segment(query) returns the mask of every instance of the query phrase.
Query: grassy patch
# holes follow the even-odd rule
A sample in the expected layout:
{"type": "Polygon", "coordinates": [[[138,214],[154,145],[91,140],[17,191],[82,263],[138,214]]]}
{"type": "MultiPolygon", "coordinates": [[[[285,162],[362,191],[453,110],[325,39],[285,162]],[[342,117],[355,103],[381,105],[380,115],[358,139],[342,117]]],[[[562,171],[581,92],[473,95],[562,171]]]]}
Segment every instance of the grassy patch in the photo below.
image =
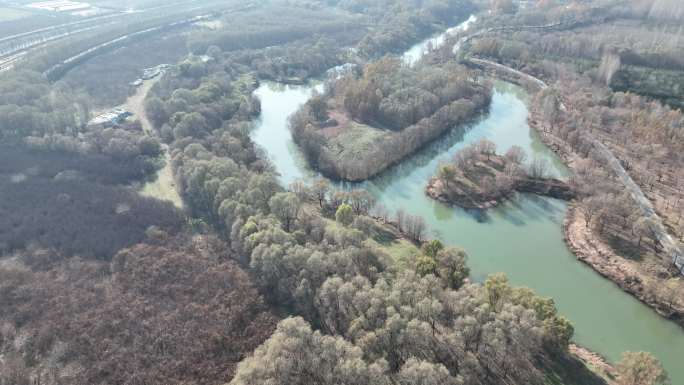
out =
{"type": "Polygon", "coordinates": [[[414,256],[419,253],[419,249],[412,243],[404,239],[396,239],[390,242],[379,242],[373,238],[369,238],[365,243],[369,248],[378,250],[390,256],[396,269],[400,271],[410,268],[414,256]]]}
{"type": "MultiPolygon", "coordinates": [[[[370,230],[368,237],[363,244],[365,246],[389,257],[392,265],[391,267],[401,271],[411,267],[413,259],[420,251],[418,247],[413,243],[405,239],[393,228],[380,222],[376,222],[374,228],[370,230]]],[[[333,229],[339,228],[342,225],[331,219],[324,218],[327,227],[333,229]]],[[[311,207],[305,209],[311,209],[311,207]]]]}
{"type": "Polygon", "coordinates": [[[330,139],[327,144],[330,153],[335,159],[338,164],[347,159],[365,159],[377,149],[377,143],[382,141],[391,134],[390,132],[350,120],[347,126],[340,128],[339,133],[330,139]]]}
{"type": "Polygon", "coordinates": [[[393,262],[394,267],[399,270],[403,270],[411,267],[413,259],[420,251],[416,245],[405,239],[392,227],[376,222],[376,227],[370,232],[368,240],[364,243],[369,247],[378,250],[388,255],[393,262]]]}

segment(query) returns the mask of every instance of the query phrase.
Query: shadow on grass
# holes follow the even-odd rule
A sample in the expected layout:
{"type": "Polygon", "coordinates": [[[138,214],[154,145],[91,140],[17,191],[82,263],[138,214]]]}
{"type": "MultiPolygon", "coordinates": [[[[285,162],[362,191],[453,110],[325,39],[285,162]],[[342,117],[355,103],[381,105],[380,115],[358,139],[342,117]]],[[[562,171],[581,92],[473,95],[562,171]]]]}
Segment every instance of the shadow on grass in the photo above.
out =
{"type": "Polygon", "coordinates": [[[608,242],[612,249],[619,255],[631,260],[639,262],[643,260],[644,252],[643,250],[645,245],[643,244],[647,241],[642,242],[642,246],[637,246],[634,241],[626,239],[620,235],[615,234],[608,236],[608,242]]]}
{"type": "Polygon", "coordinates": [[[376,225],[371,234],[373,240],[374,240],[380,244],[385,246],[389,246],[398,239],[398,235],[385,227],[377,226],[376,225]]]}
{"type": "Polygon", "coordinates": [[[545,385],[608,385],[608,383],[604,378],[590,370],[582,361],[568,354],[553,360],[546,359],[540,364],[540,368],[545,374],[545,385]]]}

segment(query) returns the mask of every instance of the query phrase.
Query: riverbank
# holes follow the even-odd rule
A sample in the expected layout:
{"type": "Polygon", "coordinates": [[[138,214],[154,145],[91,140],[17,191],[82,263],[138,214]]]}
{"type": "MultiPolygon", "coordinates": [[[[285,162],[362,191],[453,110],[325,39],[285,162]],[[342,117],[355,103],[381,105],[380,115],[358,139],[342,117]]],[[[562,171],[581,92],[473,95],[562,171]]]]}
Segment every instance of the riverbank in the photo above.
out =
{"type": "Polygon", "coordinates": [[[617,373],[614,366],[607,361],[604,357],[582,346],[574,344],[570,344],[568,350],[570,354],[579,360],[591,371],[603,379],[607,385],[613,385],[617,373]]]}
{"type": "MultiPolygon", "coordinates": [[[[577,201],[568,210],[563,226],[563,233],[566,243],[576,257],[604,277],[615,283],[620,289],[636,298],[654,310],[663,317],[673,321],[684,328],[684,306],[679,298],[684,291],[684,283],[681,279],[675,278],[668,280],[658,271],[635,260],[619,254],[586,224],[585,217],[577,201]]],[[[541,140],[559,156],[570,169],[574,171],[580,158],[566,142],[544,129],[537,109],[532,108],[529,119],[529,125],[539,133],[541,140]]]]}
{"type": "Polygon", "coordinates": [[[676,288],[654,291],[652,287],[657,287],[656,277],[645,274],[642,267],[636,262],[616,254],[614,250],[592,232],[586,225],[585,216],[576,204],[569,209],[563,225],[563,233],[568,246],[579,260],[587,264],[604,277],[612,281],[624,291],[632,295],[656,311],[662,316],[671,320],[684,327],[684,307],[677,303],[676,294],[682,290],[681,284],[676,288]]]}
{"type": "MultiPolygon", "coordinates": [[[[585,224],[583,214],[575,202],[568,212],[564,222],[563,231],[566,243],[576,257],[604,277],[612,281],[622,290],[638,299],[664,317],[684,328],[684,306],[680,302],[678,293],[684,293],[684,281],[675,278],[665,283],[665,277],[660,277],[658,272],[649,270],[634,260],[619,255],[585,224]]],[[[568,168],[574,172],[580,158],[565,141],[544,129],[539,109],[531,106],[528,121],[529,126],[538,133],[542,142],[562,159],[568,168]]],[[[517,84],[524,88],[532,95],[548,86],[541,80],[501,64],[481,59],[470,59],[472,63],[492,76],[499,77],[517,84]]]]}

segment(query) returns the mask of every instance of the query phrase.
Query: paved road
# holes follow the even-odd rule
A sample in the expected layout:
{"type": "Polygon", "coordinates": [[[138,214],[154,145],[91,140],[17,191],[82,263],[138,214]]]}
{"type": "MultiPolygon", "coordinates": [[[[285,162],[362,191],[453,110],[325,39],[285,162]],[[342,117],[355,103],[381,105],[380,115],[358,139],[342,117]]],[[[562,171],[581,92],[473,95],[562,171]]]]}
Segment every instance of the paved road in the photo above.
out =
{"type": "MultiPolygon", "coordinates": [[[[132,15],[141,14],[154,14],[165,8],[186,7],[190,4],[195,4],[195,6],[182,10],[187,13],[204,9],[211,13],[210,7],[220,3],[215,2],[208,4],[203,3],[199,0],[187,0],[182,2],[171,3],[156,7],[127,12],[121,12],[88,18],[83,20],[76,21],[34,30],[0,38],[0,72],[14,68],[17,61],[31,51],[44,48],[51,44],[79,34],[90,33],[95,30],[123,22],[132,15]]],[[[175,22],[170,22],[157,27],[131,33],[100,45],[91,49],[99,49],[107,46],[138,35],[153,32],[159,29],[183,25],[194,20],[191,17],[175,22]]],[[[253,7],[253,3],[247,3],[237,9],[239,10],[247,9],[253,7]]],[[[85,54],[92,52],[88,49],[85,54]]],[[[201,17],[196,20],[201,21],[201,17]]]]}

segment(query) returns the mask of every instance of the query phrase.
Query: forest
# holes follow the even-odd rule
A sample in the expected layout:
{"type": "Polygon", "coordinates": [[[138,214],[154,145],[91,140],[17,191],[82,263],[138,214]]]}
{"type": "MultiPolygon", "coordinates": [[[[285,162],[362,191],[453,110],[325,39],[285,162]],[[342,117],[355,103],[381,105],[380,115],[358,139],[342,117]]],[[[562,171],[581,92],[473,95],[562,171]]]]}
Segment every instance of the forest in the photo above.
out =
{"type": "Polygon", "coordinates": [[[488,107],[491,96],[491,85],[477,82],[477,73],[455,64],[440,66],[421,65],[414,67],[406,66],[398,58],[387,57],[365,66],[360,75],[352,71],[328,82],[324,94],[315,96],[291,118],[291,128],[295,142],[301,147],[313,167],[325,174],[334,178],[356,181],[368,179],[409,155],[447,130],[466,122],[488,107]]]}
{"type": "MultiPolygon", "coordinates": [[[[616,88],[614,79],[639,79],[629,72],[631,68],[650,68],[650,79],[663,80],[657,73],[670,71],[678,76],[682,74],[678,24],[683,14],[661,12],[670,3],[644,1],[630,7],[609,2],[601,8],[604,16],[613,21],[600,24],[591,19],[587,9],[552,8],[559,15],[587,21],[578,26],[570,26],[544,32],[520,29],[535,12],[518,12],[511,31],[504,33],[494,30],[476,37],[469,44],[462,60],[468,61],[469,57],[489,59],[545,80],[551,87],[535,91],[530,122],[542,135],[542,139],[571,166],[573,173],[570,183],[579,195],[570,216],[572,225],[566,227],[566,235],[573,250],[600,272],[665,316],[681,323],[684,306],[679,299],[684,288],[678,269],[673,266],[671,253],[658,239],[654,219],[646,217],[619,177],[607,164],[603,151],[598,149],[596,143],[607,148],[647,197],[667,230],[679,245],[684,240],[681,165],[683,116],[678,106],[682,99],[681,95],[667,91],[670,86],[677,88],[678,80],[668,79],[661,95],[654,95],[645,88],[616,88]],[[656,50],[652,41],[663,41],[656,50]],[[598,252],[603,246],[611,252],[598,252]],[[566,39],[571,33],[573,41],[566,39]]],[[[554,20],[547,17],[533,22],[543,25],[554,20]]]]}
{"type": "MultiPolygon", "coordinates": [[[[435,383],[542,383],[547,363],[564,356],[572,331],[572,325],[557,313],[551,300],[538,297],[529,290],[511,287],[504,276],[493,276],[483,285],[468,282],[465,252],[427,241],[424,222],[400,212],[393,221],[386,213],[386,223],[368,216],[374,204],[368,193],[335,191],[326,180],[319,180],[310,187],[297,183],[286,189],[280,186],[269,165],[254,155],[254,145],[240,128],[240,120],[249,116],[235,116],[210,134],[195,132],[185,137],[172,139],[173,159],[180,190],[193,215],[224,234],[244,265],[248,266],[266,300],[287,314],[300,317],[283,319],[269,340],[252,357],[239,364],[233,384],[277,383],[306,383],[315,377],[319,383],[387,383],[393,381],[409,381],[423,373],[435,383]],[[396,271],[392,255],[374,246],[368,234],[387,233],[386,226],[393,227],[413,242],[424,243],[420,252],[409,260],[404,270],[396,271]],[[316,367],[323,356],[326,370],[313,372],[295,369],[316,367]],[[244,152],[226,151],[231,142],[242,147],[244,152]],[[466,336],[459,332],[464,327],[473,328],[466,336]],[[294,362],[293,349],[302,353],[294,362]],[[504,357],[517,356],[516,362],[504,357]]],[[[187,75],[179,72],[165,82],[183,84],[187,75]]]]}
{"type": "MultiPolygon", "coordinates": [[[[493,21],[510,8],[506,1],[430,0],[274,0],[232,15],[218,14],[210,26],[194,26],[168,32],[184,46],[173,52],[149,52],[156,44],[170,49],[161,37],[145,37],[116,51],[86,58],[59,80],[37,71],[13,69],[0,75],[0,385],[330,384],[525,385],[661,385],[668,378],[661,364],[647,352],[628,353],[607,377],[573,355],[575,327],[559,310],[554,300],[512,283],[503,272],[477,279],[470,274],[468,250],[439,241],[422,217],[403,209],[389,210],[361,185],[346,189],[321,176],[282,185],[277,166],[251,138],[261,113],[261,101],[253,94],[261,82],[302,83],[324,75],[329,68],[349,62],[351,70],[327,81],[324,93],[316,94],[290,119],[291,133],[311,164],[326,175],[349,180],[366,180],[449,131],[485,114],[495,92],[484,72],[452,60],[426,60],[410,67],[394,55],[422,39],[493,5],[493,21]],[[132,90],[121,83],[138,69],[116,53],[145,56],[132,60],[142,66],[157,60],[178,59],[153,85],[142,106],[145,115],[105,129],[86,125],[105,106],[122,103],[132,90]],[[167,158],[183,208],[140,194],[140,186],[155,178],[167,158]],[[143,131],[145,116],[153,127],[143,131]]],[[[633,170],[666,170],[640,182],[649,185],[659,207],[679,207],[679,187],[665,195],[677,180],[682,113],[641,96],[614,91],[583,73],[569,75],[557,68],[558,84],[533,97],[533,115],[544,132],[568,139],[585,137],[573,114],[597,114],[591,133],[600,136],[633,170]],[[624,136],[607,135],[626,125],[624,136]],[[648,140],[648,149],[630,148],[648,140]],[[561,109],[561,101],[578,109],[561,109]]],[[[610,215],[624,215],[623,232],[638,217],[609,175],[577,139],[572,153],[584,154],[569,185],[580,195],[576,203],[588,227],[607,231],[615,227],[610,215]]],[[[25,59],[31,69],[43,70],[76,52],[113,37],[154,24],[150,19],[131,17],[124,29],[106,28],[96,34],[49,45],[25,59]]],[[[646,225],[632,226],[639,247],[659,253],[646,225]]],[[[481,160],[497,151],[484,143],[470,154],[481,160]]],[[[533,162],[527,171],[535,178],[545,177],[544,164],[533,162]]],[[[514,150],[503,157],[522,166],[524,156],[514,150]]],[[[157,21],[176,20],[176,13],[162,13],[157,21]]],[[[456,162],[476,163],[469,157],[456,162]]]]}
{"type": "MultiPolygon", "coordinates": [[[[600,8],[576,4],[572,7],[550,7],[550,9],[521,11],[513,18],[506,20],[505,25],[523,26],[548,25],[569,20],[576,22],[573,28],[552,28],[544,29],[518,28],[510,32],[490,33],[475,40],[470,51],[475,55],[490,57],[531,74],[544,77],[555,63],[562,63],[575,72],[581,73],[609,86],[615,91],[627,91],[658,99],[672,106],[681,108],[684,61],[681,52],[684,48],[681,37],[682,13],[667,14],[661,10],[674,5],[664,1],[657,1],[649,7],[649,0],[627,8],[619,2],[608,2],[600,8]]],[[[502,25],[492,20],[491,25],[497,27],[502,25]]]]}

